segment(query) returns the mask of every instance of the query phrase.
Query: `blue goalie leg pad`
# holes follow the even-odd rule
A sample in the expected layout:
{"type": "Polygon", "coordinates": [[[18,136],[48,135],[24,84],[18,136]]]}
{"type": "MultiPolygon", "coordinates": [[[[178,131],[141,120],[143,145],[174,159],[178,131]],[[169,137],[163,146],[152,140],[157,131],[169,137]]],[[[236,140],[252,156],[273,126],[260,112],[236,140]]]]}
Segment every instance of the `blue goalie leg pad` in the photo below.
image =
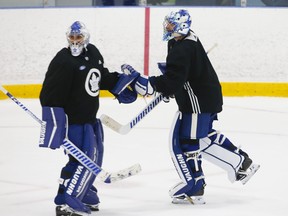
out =
{"type": "Polygon", "coordinates": [[[97,193],[97,189],[92,185],[91,187],[86,193],[82,200],[83,203],[88,207],[89,207],[91,211],[99,211],[99,206],[98,208],[100,201],[97,193]]]}
{"type": "Polygon", "coordinates": [[[91,213],[91,212],[90,208],[83,204],[78,198],[66,195],[65,198],[66,204],[74,210],[81,212],[91,213]]]}
{"type": "Polygon", "coordinates": [[[170,153],[176,169],[182,181],[173,187],[169,192],[171,197],[176,197],[186,195],[190,196],[198,194],[200,190],[203,196],[205,183],[204,181],[204,177],[201,166],[201,161],[198,154],[199,152],[199,142],[192,145],[188,144],[180,144],[179,136],[180,132],[180,125],[183,129],[182,121],[182,117],[181,112],[177,112],[175,117],[174,122],[173,130],[171,134],[171,138],[170,153]]]}
{"type": "Polygon", "coordinates": [[[99,197],[98,197],[97,193],[97,189],[93,186],[91,186],[91,187],[85,195],[82,200],[82,202],[88,205],[95,205],[100,203],[99,197]]]}
{"type": "Polygon", "coordinates": [[[72,176],[76,169],[78,164],[77,160],[73,158],[73,157],[69,155],[69,161],[66,165],[66,166],[62,168],[60,177],[59,182],[59,186],[57,195],[54,200],[55,204],[58,205],[62,205],[66,204],[65,199],[65,192],[68,182],[72,176]]]}
{"type": "MultiPolygon", "coordinates": [[[[59,187],[61,189],[55,199],[55,203],[58,205],[66,204],[77,211],[88,212],[87,209],[91,209],[85,204],[95,205],[99,203],[99,199],[97,195],[97,190],[91,186],[95,179],[95,175],[94,175],[71,156],[69,156],[70,158],[69,162],[63,170],[71,174],[62,177],[63,172],[60,176],[64,179],[59,187]],[[83,198],[84,200],[86,203],[83,202],[83,198]]],[[[69,128],[68,135],[69,139],[87,155],[92,161],[96,162],[97,154],[97,143],[95,137],[94,127],[90,124],[86,124],[84,125],[71,125],[69,128]]],[[[99,138],[101,145],[103,140],[103,135],[99,138]]],[[[101,157],[101,164],[102,162],[102,155],[101,157]]],[[[102,135],[99,132],[98,135],[102,135]]]]}

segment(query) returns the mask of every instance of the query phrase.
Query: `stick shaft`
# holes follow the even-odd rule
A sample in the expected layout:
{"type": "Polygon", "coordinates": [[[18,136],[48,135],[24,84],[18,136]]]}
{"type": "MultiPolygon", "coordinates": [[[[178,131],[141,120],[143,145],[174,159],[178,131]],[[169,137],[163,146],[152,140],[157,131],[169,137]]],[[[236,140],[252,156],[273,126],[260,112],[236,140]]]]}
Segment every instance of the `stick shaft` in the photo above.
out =
{"type": "Polygon", "coordinates": [[[163,99],[163,95],[161,94],[156,97],[141,110],[131,121],[124,125],[121,124],[115,120],[111,117],[107,116],[109,115],[102,114],[100,118],[102,123],[111,129],[118,133],[122,134],[122,135],[126,134],[131,131],[131,129],[135,127],[142,119],[158,105],[163,99]]]}
{"type": "MultiPolygon", "coordinates": [[[[101,173],[102,180],[105,181],[108,177],[109,179],[109,173],[106,172],[100,167],[95,163],[86,155],[74,144],[69,140],[65,137],[62,147],[74,157],[84,166],[91,172],[96,176],[101,173]]],[[[12,100],[35,120],[42,125],[44,122],[40,119],[25,106],[17,99],[11,94],[1,85],[0,86],[0,90],[12,100]]]]}
{"type": "MultiPolygon", "coordinates": [[[[72,142],[66,136],[61,147],[62,147],[71,155],[75,158],[85,167],[92,173],[96,176],[98,176],[100,180],[106,183],[112,183],[126,178],[137,174],[141,171],[141,167],[140,164],[136,164],[132,166],[117,172],[111,173],[107,172],[104,170],[93,161],[72,142]]],[[[42,126],[43,125],[45,125],[45,122],[40,119],[17,99],[10,93],[0,84],[0,90],[12,100],[27,113],[42,126]]]]}
{"type": "Polygon", "coordinates": [[[163,95],[161,94],[156,97],[148,104],[146,106],[140,113],[129,122],[130,129],[131,129],[137,124],[151,111],[163,100],[163,95]]]}

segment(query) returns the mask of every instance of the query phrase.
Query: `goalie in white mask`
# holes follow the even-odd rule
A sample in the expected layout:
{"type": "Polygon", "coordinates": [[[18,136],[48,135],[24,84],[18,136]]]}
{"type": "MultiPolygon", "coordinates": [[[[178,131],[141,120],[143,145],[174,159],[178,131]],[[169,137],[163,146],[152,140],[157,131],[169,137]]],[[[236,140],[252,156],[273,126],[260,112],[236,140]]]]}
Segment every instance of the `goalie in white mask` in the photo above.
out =
{"type": "MultiPolygon", "coordinates": [[[[104,65],[104,59],[97,47],[89,42],[89,33],[85,26],[82,22],[76,21],[68,28],[66,35],[68,43],[68,47],[63,47],[53,58],[50,63],[44,79],[40,95],[40,100],[42,107],[42,120],[46,122],[45,137],[40,144],[40,147],[55,149],[60,148],[67,133],[67,137],[72,142],[94,162],[101,168],[102,164],[104,147],[104,135],[101,121],[97,117],[97,113],[100,105],[99,96],[100,90],[108,90],[117,98],[120,103],[133,103],[137,98],[137,93],[127,87],[136,77],[116,72],[111,72],[104,65]]],[[[99,201],[97,189],[92,185],[96,177],[70,154],[68,154],[69,159],[66,165],[61,170],[58,190],[54,200],[56,207],[56,216],[78,216],[91,215],[91,211],[98,211],[99,201]]]]}

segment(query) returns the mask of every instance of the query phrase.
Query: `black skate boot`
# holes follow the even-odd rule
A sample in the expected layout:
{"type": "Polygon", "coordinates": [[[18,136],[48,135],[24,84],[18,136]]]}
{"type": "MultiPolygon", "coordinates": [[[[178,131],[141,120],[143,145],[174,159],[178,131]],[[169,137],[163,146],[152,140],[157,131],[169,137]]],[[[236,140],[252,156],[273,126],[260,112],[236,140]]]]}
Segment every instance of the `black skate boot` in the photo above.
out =
{"type": "Polygon", "coordinates": [[[94,205],[90,205],[86,204],[87,207],[92,211],[99,211],[99,204],[94,205]]]}
{"type": "Polygon", "coordinates": [[[204,204],[206,203],[204,197],[203,198],[205,185],[202,189],[201,189],[196,193],[191,196],[185,195],[187,194],[177,197],[173,197],[172,203],[175,204],[188,204],[199,205],[204,204]]]}
{"type": "Polygon", "coordinates": [[[256,172],[260,167],[260,165],[256,164],[253,163],[252,159],[249,158],[248,154],[243,151],[240,149],[239,148],[239,152],[244,158],[244,160],[236,175],[236,179],[237,181],[241,181],[243,185],[247,183],[250,179],[256,172]]]}

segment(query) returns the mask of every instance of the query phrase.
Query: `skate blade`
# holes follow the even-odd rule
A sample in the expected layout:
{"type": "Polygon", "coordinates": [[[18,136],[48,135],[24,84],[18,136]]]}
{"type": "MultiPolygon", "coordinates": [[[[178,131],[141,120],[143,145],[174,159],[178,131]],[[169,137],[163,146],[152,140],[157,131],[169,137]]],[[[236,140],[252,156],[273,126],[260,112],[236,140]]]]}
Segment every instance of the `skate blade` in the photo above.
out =
{"type": "Polygon", "coordinates": [[[64,204],[66,205],[57,206],[56,209],[56,216],[87,216],[92,215],[85,212],[80,212],[75,210],[71,208],[68,205],[64,204]]]}
{"type": "Polygon", "coordinates": [[[99,211],[99,204],[95,204],[97,205],[85,205],[92,211],[99,211]]]}
{"type": "Polygon", "coordinates": [[[248,175],[243,179],[241,181],[244,186],[258,170],[260,167],[261,166],[257,164],[253,164],[246,170],[248,171],[244,174],[248,175]]]}
{"type": "Polygon", "coordinates": [[[184,198],[180,198],[174,197],[172,201],[173,204],[188,204],[197,205],[201,205],[206,203],[203,197],[204,196],[195,196],[191,197],[187,196],[183,199],[184,198]]]}

